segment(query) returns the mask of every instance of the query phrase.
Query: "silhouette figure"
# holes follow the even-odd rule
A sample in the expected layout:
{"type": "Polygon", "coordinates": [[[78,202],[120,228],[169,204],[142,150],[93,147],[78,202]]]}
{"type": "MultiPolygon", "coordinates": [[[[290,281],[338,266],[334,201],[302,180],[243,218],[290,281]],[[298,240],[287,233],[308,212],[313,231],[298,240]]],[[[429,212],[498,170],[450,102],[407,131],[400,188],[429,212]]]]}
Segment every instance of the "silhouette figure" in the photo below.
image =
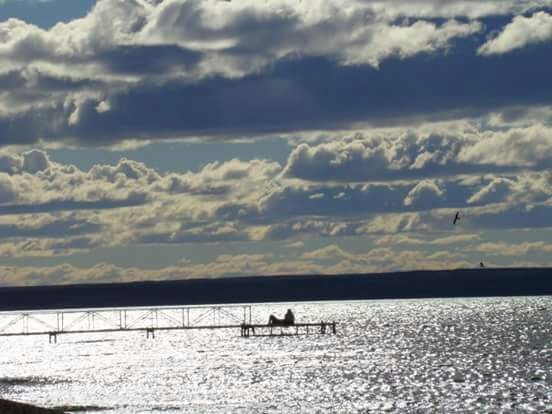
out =
{"type": "Polygon", "coordinates": [[[277,326],[289,326],[294,324],[295,320],[295,318],[293,312],[289,309],[288,309],[283,319],[280,319],[275,316],[271,314],[269,318],[268,325],[277,326]]]}
{"type": "Polygon", "coordinates": [[[453,225],[455,225],[460,218],[460,213],[461,212],[457,211],[453,221],[453,225]]]}
{"type": "Polygon", "coordinates": [[[483,262],[480,262],[480,268],[484,268],[485,266],[483,262]]]}

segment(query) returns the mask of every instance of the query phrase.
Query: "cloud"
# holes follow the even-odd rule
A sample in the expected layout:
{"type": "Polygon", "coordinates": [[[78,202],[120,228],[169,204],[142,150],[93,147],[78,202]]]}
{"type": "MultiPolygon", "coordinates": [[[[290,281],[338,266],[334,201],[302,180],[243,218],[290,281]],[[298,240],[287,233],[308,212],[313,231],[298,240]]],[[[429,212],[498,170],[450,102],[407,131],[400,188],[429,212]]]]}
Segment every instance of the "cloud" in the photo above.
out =
{"type": "Polygon", "coordinates": [[[312,251],[303,253],[301,256],[301,258],[309,260],[323,260],[321,261],[336,259],[348,259],[354,256],[345,251],[338,246],[334,244],[312,251]]]}
{"type": "Polygon", "coordinates": [[[379,181],[413,179],[448,176],[463,174],[504,173],[519,171],[525,169],[545,169],[549,167],[552,151],[552,129],[548,125],[536,124],[527,127],[511,128],[503,131],[483,130],[460,131],[456,133],[395,130],[364,134],[358,134],[334,138],[329,142],[311,144],[302,142],[291,153],[284,171],[285,176],[314,181],[379,181]]]}
{"type": "MultiPolygon", "coordinates": [[[[385,247],[378,246],[357,252],[352,252],[334,243],[299,254],[283,257],[269,253],[220,254],[213,258],[202,262],[186,259],[175,265],[167,265],[156,268],[142,268],[134,266],[123,266],[102,262],[90,267],[62,264],[46,267],[32,266],[0,267],[0,284],[4,286],[50,284],[120,282],[147,280],[168,280],[202,278],[213,278],[231,276],[297,274],[330,274],[398,271],[418,269],[438,269],[475,268],[479,266],[481,254],[488,256],[484,262],[491,267],[550,265],[549,254],[552,248],[549,243],[542,241],[523,241],[519,243],[487,242],[465,246],[455,251],[434,249],[430,251],[417,243],[406,242],[407,248],[403,246],[398,247],[393,243],[385,247]]],[[[468,243],[479,238],[459,235],[442,238],[445,243],[468,243]]],[[[438,238],[429,241],[434,245],[441,244],[438,238]]],[[[4,245],[0,244],[0,255],[4,252],[4,245]]]]}
{"type": "Polygon", "coordinates": [[[31,150],[18,155],[0,154],[0,176],[5,184],[4,194],[11,194],[8,201],[0,205],[0,214],[26,214],[53,211],[114,208],[141,205],[147,202],[147,195],[143,188],[160,179],[159,174],[140,163],[122,158],[116,166],[94,166],[87,173],[71,165],[63,165],[51,162],[47,154],[40,150],[31,150]],[[12,193],[7,192],[6,188],[12,188],[12,193]]]}
{"type": "Polygon", "coordinates": [[[552,207],[548,203],[534,204],[510,204],[502,203],[504,204],[492,205],[482,209],[475,210],[474,214],[467,217],[465,221],[465,227],[473,229],[502,229],[506,228],[515,229],[520,229],[549,228],[548,224],[552,215],[552,207]]]}
{"type": "Polygon", "coordinates": [[[104,94],[101,87],[93,87],[93,93],[63,93],[63,101],[56,102],[52,91],[44,95],[49,103],[0,116],[0,145],[31,143],[41,139],[48,141],[66,141],[81,145],[110,145],[125,139],[158,139],[191,136],[216,136],[222,138],[299,130],[345,128],[356,122],[380,124],[400,123],[418,117],[434,119],[472,116],[513,106],[532,106],[550,102],[549,79],[537,70],[546,61],[549,51],[539,49],[526,58],[535,63],[520,66],[518,59],[509,58],[500,64],[464,54],[451,54],[438,58],[447,69],[462,66],[465,71],[461,74],[448,70],[436,72],[433,59],[412,58],[407,65],[391,59],[379,71],[365,65],[345,66],[323,57],[280,60],[269,71],[240,78],[225,79],[217,76],[192,82],[175,79],[159,82],[146,80],[121,88],[113,86],[104,94]],[[460,88],[457,76],[467,77],[471,81],[460,88]],[[421,85],[432,83],[432,93],[421,85]],[[510,89],[515,82],[522,83],[523,87],[510,89]],[[495,77],[499,69],[504,76],[495,77]]]}
{"type": "Polygon", "coordinates": [[[468,199],[467,203],[476,203],[481,204],[494,203],[503,201],[514,191],[515,181],[507,178],[498,177],[489,182],[486,186],[482,188],[468,199]]]}
{"type": "MultiPolygon", "coordinates": [[[[13,17],[0,23],[0,145],[31,144],[41,141],[91,146],[111,146],[123,140],[150,140],[196,136],[231,138],[276,132],[345,128],[359,122],[391,125],[414,119],[447,119],[550,103],[550,79],[539,68],[548,66],[550,50],[545,42],[521,58],[505,56],[500,62],[473,54],[485,31],[494,31],[498,15],[510,16],[550,6],[550,1],[443,1],[439,0],[395,1],[320,0],[309,2],[283,0],[226,2],[166,0],[162,2],[105,0],[97,3],[85,16],[46,29],[13,17]]],[[[383,163],[382,154],[354,154],[383,163]]],[[[547,15],[541,10],[529,18],[517,16],[512,23],[547,15]]]]}
{"type": "Polygon", "coordinates": [[[521,16],[517,16],[495,37],[489,40],[478,49],[478,53],[484,55],[494,55],[508,53],[514,50],[523,48],[530,45],[552,41],[552,15],[544,11],[539,11],[529,17],[521,16]]]}
{"type": "Polygon", "coordinates": [[[58,217],[43,217],[12,222],[8,222],[0,223],[0,231],[4,239],[13,238],[23,239],[34,238],[64,238],[85,235],[89,235],[97,233],[101,230],[101,226],[88,218],[79,217],[71,213],[58,217]]]}
{"type": "Polygon", "coordinates": [[[277,222],[268,226],[261,237],[267,240],[279,240],[292,239],[298,237],[307,237],[311,238],[374,235],[381,235],[414,232],[430,231],[433,226],[437,226],[434,222],[418,213],[385,213],[387,214],[369,215],[364,217],[352,218],[347,216],[340,218],[339,215],[324,217],[316,216],[299,219],[294,219],[277,222]]]}
{"type": "Polygon", "coordinates": [[[0,257],[7,258],[47,257],[60,256],[69,256],[75,253],[82,253],[87,250],[100,246],[99,241],[95,238],[83,237],[67,238],[66,234],[63,239],[45,239],[47,238],[36,239],[18,240],[0,243],[0,257]]]}
{"type": "MultiPolygon", "coordinates": [[[[19,154],[5,154],[0,157],[0,229],[5,241],[4,251],[13,257],[19,248],[24,256],[71,254],[76,251],[113,246],[216,243],[303,239],[331,237],[410,234],[411,242],[421,235],[444,231],[471,232],[487,229],[548,228],[552,214],[552,174],[548,171],[530,171],[518,170],[514,173],[475,173],[418,180],[409,178],[387,182],[348,183],[331,181],[308,182],[286,176],[281,165],[273,161],[256,159],[209,163],[198,171],[161,173],[143,163],[123,158],[113,165],[98,164],[85,171],[73,166],[53,162],[44,151],[34,150],[19,154]],[[463,212],[460,225],[452,229],[451,220],[457,210],[463,212]],[[24,250],[21,242],[24,238],[34,244],[24,250]]],[[[436,159],[451,159],[442,141],[423,138],[408,157],[403,147],[388,144],[398,156],[392,160],[406,159],[405,166],[416,164],[422,147],[439,154],[436,159]]],[[[463,145],[452,153],[463,154],[463,145]]],[[[530,159],[525,152],[521,159],[530,159]]]]}
{"type": "Polygon", "coordinates": [[[180,228],[175,231],[163,234],[147,234],[134,241],[140,243],[201,243],[218,242],[241,241],[250,240],[250,235],[244,229],[240,229],[236,223],[229,223],[213,222],[203,225],[183,224],[180,228]]]}
{"type": "Polygon", "coordinates": [[[302,249],[305,247],[305,243],[303,241],[297,240],[299,241],[292,242],[287,244],[286,247],[290,248],[291,249],[302,249]]]}
{"type": "Polygon", "coordinates": [[[134,80],[149,76],[163,78],[177,76],[193,79],[221,74],[233,78],[256,72],[270,64],[289,55],[331,56],[345,63],[366,63],[377,66],[382,60],[391,56],[405,57],[446,48],[453,38],[466,37],[482,29],[478,22],[463,23],[455,20],[447,20],[441,24],[425,20],[395,24],[393,19],[361,2],[348,1],[346,6],[333,0],[328,0],[308,5],[285,1],[271,1],[264,4],[248,1],[237,3],[184,1],[144,2],[107,0],[97,3],[85,17],[66,23],[60,23],[47,30],[14,18],[0,23],[0,39],[5,46],[0,50],[0,56],[12,62],[3,66],[12,69],[19,63],[32,65],[41,72],[70,74],[72,69],[82,69],[81,74],[100,79],[134,80]]]}
{"type": "Polygon", "coordinates": [[[469,242],[477,241],[481,238],[479,234],[459,234],[443,237],[423,239],[410,236],[411,235],[389,235],[380,237],[374,241],[377,246],[394,245],[437,245],[439,246],[453,244],[463,244],[469,242]]]}
{"type": "Polygon", "coordinates": [[[549,0],[486,0],[484,1],[476,0],[388,0],[384,1],[378,0],[360,0],[365,4],[369,5],[375,10],[379,10],[396,17],[404,16],[447,17],[461,17],[478,18],[486,16],[493,16],[524,13],[532,9],[540,7],[545,7],[550,5],[549,0]]]}
{"type": "Polygon", "coordinates": [[[412,188],[404,200],[404,206],[426,206],[426,208],[430,208],[440,202],[445,197],[446,193],[439,185],[439,183],[434,180],[422,180],[412,188]]]}
{"type": "Polygon", "coordinates": [[[466,37],[481,31],[481,25],[476,22],[465,24],[452,20],[440,26],[424,21],[418,21],[409,26],[383,25],[370,30],[371,42],[363,43],[369,36],[363,35],[356,47],[346,48],[343,59],[345,64],[369,64],[378,68],[382,60],[390,56],[397,56],[401,58],[406,58],[423,52],[427,53],[434,52],[440,49],[446,49],[453,38],[466,37]]]}
{"type": "Polygon", "coordinates": [[[481,164],[487,164],[499,166],[537,167],[546,168],[550,166],[550,153],[552,146],[552,129],[549,125],[537,124],[532,125],[524,128],[512,128],[499,132],[487,132],[483,134],[482,139],[473,142],[473,145],[465,146],[459,156],[460,161],[481,164]]]}
{"type": "MultiPolygon", "coordinates": [[[[227,200],[255,199],[261,195],[265,187],[282,169],[277,162],[256,159],[246,162],[235,159],[225,162],[211,162],[197,172],[171,173],[162,174],[140,162],[122,158],[114,165],[95,165],[85,172],[72,165],[65,165],[50,161],[46,152],[34,150],[15,155],[5,154],[0,157],[0,215],[0,230],[6,240],[14,240],[12,251],[16,250],[16,241],[25,238],[32,240],[39,238],[61,239],[67,238],[63,241],[36,244],[50,251],[94,248],[100,238],[105,245],[127,245],[133,243],[207,243],[248,240],[257,237],[255,228],[236,221],[220,221],[212,212],[227,200]]],[[[43,255],[37,250],[27,249],[28,255],[43,255]]]]}
{"type": "Polygon", "coordinates": [[[50,163],[48,158],[46,154],[42,151],[34,150],[22,153],[22,163],[21,170],[28,173],[33,174],[37,172],[45,170],[49,167],[50,163]]]}
{"type": "MultiPolygon", "coordinates": [[[[254,226],[267,226],[263,234],[267,239],[278,239],[294,237],[304,234],[323,236],[338,236],[377,233],[389,233],[450,229],[452,217],[458,209],[468,218],[461,223],[463,229],[488,228],[518,226],[505,212],[514,210],[535,209],[545,211],[552,199],[550,187],[551,177],[548,171],[500,175],[491,174],[454,177],[417,181],[400,181],[389,183],[346,184],[331,182],[307,183],[283,179],[268,191],[252,197],[225,200],[215,206],[210,214],[217,220],[235,221],[254,226]],[[487,222],[482,217],[490,218],[487,222]]],[[[542,226],[548,221],[542,218],[542,226]]]]}
{"type": "Polygon", "coordinates": [[[166,2],[153,12],[151,20],[144,29],[144,36],[159,41],[168,41],[196,47],[211,52],[204,67],[213,68],[216,64],[226,64],[226,69],[221,66],[217,69],[233,76],[243,71],[248,66],[254,70],[267,63],[288,55],[298,54],[334,56],[346,64],[368,63],[377,66],[381,60],[394,55],[404,57],[423,52],[428,52],[447,47],[451,38],[467,36],[481,30],[478,22],[464,23],[450,20],[441,25],[426,21],[420,21],[409,24],[398,25],[380,15],[368,5],[352,1],[345,5],[330,1],[322,1],[306,5],[287,1],[272,1],[265,4],[247,2],[214,5],[197,2],[166,2]]]}
{"type": "Polygon", "coordinates": [[[515,244],[502,242],[488,242],[479,244],[471,247],[471,250],[493,256],[510,256],[519,258],[519,256],[526,256],[532,254],[550,254],[552,251],[552,244],[541,241],[535,242],[524,242],[515,244]]]}
{"type": "Polygon", "coordinates": [[[179,265],[162,267],[157,269],[149,269],[119,266],[107,263],[99,263],[92,267],[80,267],[68,264],[62,264],[50,267],[19,266],[15,267],[0,267],[0,286],[26,285],[63,284],[84,282],[91,283],[124,282],[147,280],[168,280],[202,278],[213,278],[229,276],[299,274],[331,274],[394,271],[415,268],[433,269],[467,267],[473,267],[471,263],[448,255],[449,260],[444,260],[444,255],[436,255],[432,258],[419,251],[409,251],[395,252],[390,249],[378,248],[365,253],[352,254],[334,245],[311,252],[310,256],[293,259],[278,260],[269,254],[239,254],[233,255],[225,254],[217,256],[214,260],[203,263],[183,263],[179,265]]]}
{"type": "Polygon", "coordinates": [[[284,221],[269,225],[262,234],[262,239],[269,240],[279,240],[292,239],[296,237],[326,237],[347,236],[356,235],[356,229],[361,226],[359,222],[345,222],[329,219],[304,218],[303,220],[297,219],[284,221]]]}
{"type": "Polygon", "coordinates": [[[25,173],[34,174],[40,171],[44,171],[51,166],[48,156],[44,151],[34,149],[32,150],[23,152],[17,155],[7,154],[0,154],[0,172],[12,175],[25,173]]]}
{"type": "Polygon", "coordinates": [[[0,174],[0,205],[6,203],[12,202],[16,200],[16,192],[10,179],[0,174]]]}
{"type": "MultiPolygon", "coordinates": [[[[529,64],[515,80],[523,79],[525,88],[506,94],[520,63],[509,60],[501,63],[503,78],[494,76],[499,65],[470,53],[485,24],[472,19],[490,14],[520,13],[543,2],[490,2],[394,1],[386,2],[321,0],[307,3],[284,0],[226,2],[166,0],[162,2],[105,0],[97,3],[86,16],[47,29],[13,18],[0,23],[0,84],[8,84],[0,96],[0,145],[35,143],[39,141],[62,141],[82,145],[110,145],[128,139],[144,140],[203,135],[225,137],[247,134],[344,127],[356,122],[393,123],[412,117],[465,115],[512,105],[536,104],[550,101],[546,78],[529,64]],[[460,76],[471,81],[460,85],[456,80],[460,76]]],[[[539,60],[548,50],[537,50],[531,59],[539,60]]]]}

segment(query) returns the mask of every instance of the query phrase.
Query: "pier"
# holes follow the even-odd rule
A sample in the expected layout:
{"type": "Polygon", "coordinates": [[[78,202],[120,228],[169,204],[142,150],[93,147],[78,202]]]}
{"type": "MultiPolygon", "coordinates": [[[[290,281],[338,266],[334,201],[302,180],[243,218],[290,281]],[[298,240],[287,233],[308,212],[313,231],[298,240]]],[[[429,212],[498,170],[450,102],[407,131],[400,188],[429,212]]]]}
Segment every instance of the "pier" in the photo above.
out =
{"type": "Polygon", "coordinates": [[[249,324],[245,323],[241,325],[241,337],[258,336],[284,336],[305,334],[305,335],[317,333],[323,334],[330,333],[336,334],[336,322],[321,322],[317,323],[296,323],[288,325],[249,324]]]}
{"type": "Polygon", "coordinates": [[[336,322],[298,323],[286,327],[252,323],[252,305],[231,305],[183,306],[81,309],[0,312],[0,337],[47,335],[50,343],[57,343],[58,336],[69,334],[105,333],[126,332],[143,332],[147,338],[154,339],[157,331],[231,329],[240,332],[241,337],[260,336],[289,335],[336,333],[336,322]]]}

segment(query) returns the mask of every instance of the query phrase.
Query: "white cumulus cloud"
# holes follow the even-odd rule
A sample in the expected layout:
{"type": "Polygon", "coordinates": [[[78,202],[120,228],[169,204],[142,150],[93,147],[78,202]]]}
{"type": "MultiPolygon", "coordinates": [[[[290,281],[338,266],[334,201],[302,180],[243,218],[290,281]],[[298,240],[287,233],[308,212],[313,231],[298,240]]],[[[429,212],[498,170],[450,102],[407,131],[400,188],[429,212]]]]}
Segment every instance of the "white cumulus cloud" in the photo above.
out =
{"type": "Polygon", "coordinates": [[[489,40],[479,48],[478,52],[483,55],[489,55],[502,54],[534,44],[548,42],[552,41],[552,15],[544,11],[540,11],[529,17],[521,16],[516,16],[511,23],[505,26],[503,30],[495,37],[489,40]]]}

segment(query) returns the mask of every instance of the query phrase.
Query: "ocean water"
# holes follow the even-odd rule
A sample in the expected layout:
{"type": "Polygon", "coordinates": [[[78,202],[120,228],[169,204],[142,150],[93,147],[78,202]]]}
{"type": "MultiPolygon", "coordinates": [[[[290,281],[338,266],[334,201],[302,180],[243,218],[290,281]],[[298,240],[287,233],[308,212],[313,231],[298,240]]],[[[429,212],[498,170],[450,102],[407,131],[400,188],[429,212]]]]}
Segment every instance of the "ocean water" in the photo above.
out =
{"type": "Polygon", "coordinates": [[[519,297],[513,298],[428,299],[298,304],[265,304],[252,306],[252,321],[264,323],[271,312],[281,316],[289,306],[293,309],[298,322],[336,320],[337,335],[282,336],[241,338],[238,330],[194,331],[159,331],[153,340],[141,332],[62,335],[56,344],[49,344],[46,336],[0,338],[0,397],[47,406],[86,406],[97,409],[96,413],[229,413],[313,412],[362,413],[534,413],[552,412],[552,297],[519,297]]]}

